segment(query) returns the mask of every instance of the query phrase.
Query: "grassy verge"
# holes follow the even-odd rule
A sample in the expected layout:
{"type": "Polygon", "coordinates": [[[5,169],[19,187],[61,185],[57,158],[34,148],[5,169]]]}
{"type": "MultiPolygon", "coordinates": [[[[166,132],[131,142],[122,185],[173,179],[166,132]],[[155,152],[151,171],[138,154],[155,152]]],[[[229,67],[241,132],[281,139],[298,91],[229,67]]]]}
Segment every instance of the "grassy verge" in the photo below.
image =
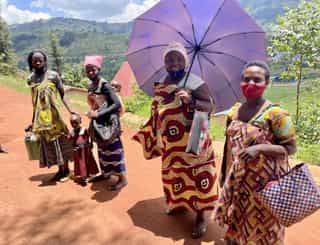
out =
{"type": "Polygon", "coordinates": [[[13,89],[18,92],[26,94],[30,93],[30,90],[25,79],[25,82],[24,80],[15,78],[16,77],[0,75],[0,86],[4,86],[13,89]]]}

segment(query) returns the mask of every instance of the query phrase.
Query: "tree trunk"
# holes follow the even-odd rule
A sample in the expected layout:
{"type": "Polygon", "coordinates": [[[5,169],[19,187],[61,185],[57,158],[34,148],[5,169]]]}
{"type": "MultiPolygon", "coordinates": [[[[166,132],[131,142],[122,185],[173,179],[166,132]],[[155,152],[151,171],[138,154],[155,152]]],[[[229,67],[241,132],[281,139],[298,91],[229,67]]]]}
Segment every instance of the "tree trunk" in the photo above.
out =
{"type": "Polygon", "coordinates": [[[301,85],[302,81],[303,65],[303,57],[301,54],[300,61],[300,65],[298,77],[298,81],[296,95],[296,124],[297,126],[299,122],[300,110],[300,99],[301,85]]]}

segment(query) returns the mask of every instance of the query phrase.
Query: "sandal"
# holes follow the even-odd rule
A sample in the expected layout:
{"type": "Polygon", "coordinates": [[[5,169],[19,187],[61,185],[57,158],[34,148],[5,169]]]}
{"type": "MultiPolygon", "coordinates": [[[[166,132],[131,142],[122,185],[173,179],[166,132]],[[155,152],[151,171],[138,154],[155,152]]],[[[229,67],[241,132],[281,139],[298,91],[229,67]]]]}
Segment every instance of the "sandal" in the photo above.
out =
{"type": "Polygon", "coordinates": [[[93,182],[97,182],[105,180],[109,180],[111,178],[110,174],[109,176],[105,176],[102,174],[92,177],[88,178],[88,182],[93,183],[93,182]]]}
{"type": "Polygon", "coordinates": [[[59,181],[62,183],[63,183],[69,180],[71,176],[70,175],[70,171],[69,170],[65,170],[64,169],[63,174],[59,181]]]}

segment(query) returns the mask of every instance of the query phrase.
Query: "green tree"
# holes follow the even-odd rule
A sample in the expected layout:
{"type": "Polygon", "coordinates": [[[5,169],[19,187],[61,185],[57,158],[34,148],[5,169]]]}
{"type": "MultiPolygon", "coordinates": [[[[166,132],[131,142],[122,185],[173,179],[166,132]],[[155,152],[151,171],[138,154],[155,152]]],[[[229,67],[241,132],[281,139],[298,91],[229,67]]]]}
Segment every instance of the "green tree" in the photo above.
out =
{"type": "Polygon", "coordinates": [[[62,77],[65,83],[65,84],[70,85],[75,87],[86,88],[88,87],[89,82],[84,73],[84,69],[83,69],[82,65],[78,64],[66,64],[64,67],[64,71],[62,77]]]}
{"type": "Polygon", "coordinates": [[[296,103],[296,124],[299,124],[301,86],[305,68],[310,67],[314,67],[319,62],[320,50],[320,0],[308,1],[310,2],[301,1],[298,7],[287,11],[283,16],[278,18],[277,25],[275,26],[270,48],[269,47],[270,54],[288,65],[287,70],[283,72],[282,76],[286,78],[294,78],[297,80],[296,103]]]}
{"type": "Polygon", "coordinates": [[[53,60],[53,69],[59,73],[60,74],[62,73],[63,67],[63,51],[61,47],[59,45],[59,40],[57,34],[56,34],[53,32],[51,32],[50,35],[50,55],[52,56],[53,60]]]}
{"type": "Polygon", "coordinates": [[[7,25],[5,21],[0,17],[0,65],[1,63],[0,71],[3,73],[10,73],[15,71],[15,56],[13,51],[11,47],[11,40],[7,25]]]}

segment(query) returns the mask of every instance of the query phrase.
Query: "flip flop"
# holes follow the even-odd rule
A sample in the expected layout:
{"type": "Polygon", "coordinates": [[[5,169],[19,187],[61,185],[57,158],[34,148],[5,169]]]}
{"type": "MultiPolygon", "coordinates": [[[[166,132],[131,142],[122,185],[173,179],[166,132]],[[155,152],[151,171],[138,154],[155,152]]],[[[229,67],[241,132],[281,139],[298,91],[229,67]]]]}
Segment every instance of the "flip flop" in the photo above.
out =
{"type": "Polygon", "coordinates": [[[70,175],[66,175],[68,176],[62,176],[64,177],[60,178],[59,182],[63,183],[68,181],[70,179],[70,175]]]}
{"type": "Polygon", "coordinates": [[[102,175],[93,176],[95,177],[90,177],[88,180],[88,182],[93,183],[93,182],[97,182],[105,180],[109,180],[111,177],[112,176],[107,176],[107,177],[101,174],[102,175]]]}

